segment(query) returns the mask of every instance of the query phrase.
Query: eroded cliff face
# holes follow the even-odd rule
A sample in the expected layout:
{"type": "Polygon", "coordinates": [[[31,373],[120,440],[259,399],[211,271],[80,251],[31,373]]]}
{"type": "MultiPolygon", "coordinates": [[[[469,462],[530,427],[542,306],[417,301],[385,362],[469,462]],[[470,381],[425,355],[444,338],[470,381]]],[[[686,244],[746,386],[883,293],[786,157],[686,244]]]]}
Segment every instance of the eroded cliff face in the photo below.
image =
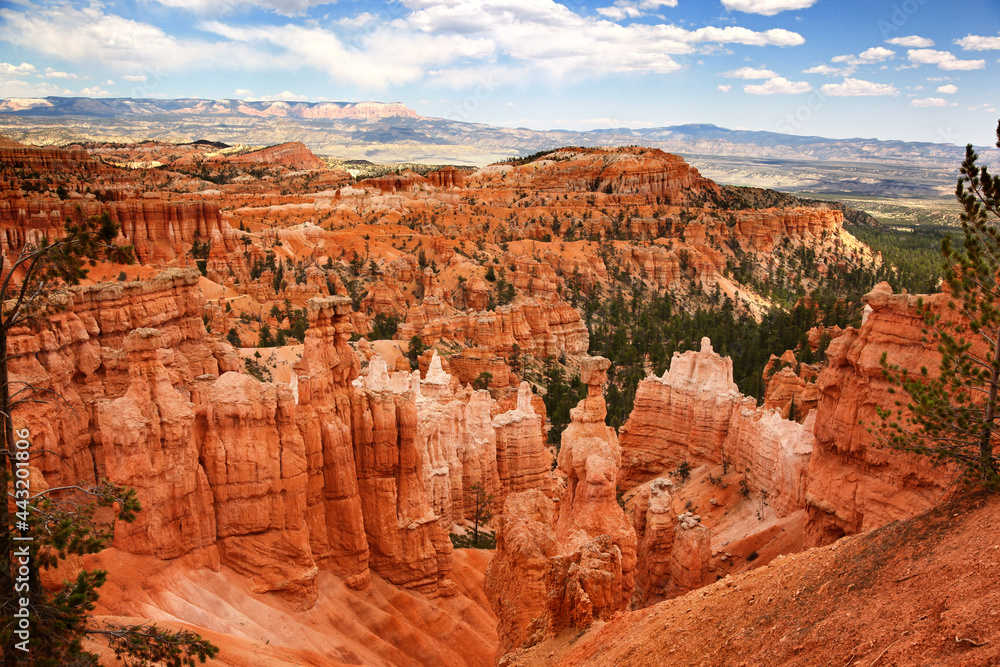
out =
{"type": "Polygon", "coordinates": [[[616,480],[620,464],[620,451],[614,430],[603,423],[607,412],[601,392],[609,365],[607,358],[584,358],[580,377],[588,386],[588,397],[570,412],[574,422],[563,432],[558,471],[565,481],[558,509],[547,496],[535,489],[509,495],[497,523],[497,550],[486,572],[485,590],[499,619],[500,654],[533,645],[569,627],[585,629],[597,620],[607,620],[627,606],[635,586],[636,534],[616,500],[616,480]]]}
{"type": "Polygon", "coordinates": [[[710,341],[703,339],[701,350],[675,354],[669,369],[660,377],[651,376],[638,383],[634,410],[621,431],[623,466],[620,488],[626,489],[675,470],[685,461],[692,467],[706,464],[730,466],[746,474],[748,483],[755,489],[766,489],[776,510],[783,515],[804,507],[806,473],[813,443],[811,418],[802,424],[787,420],[779,412],[757,407],[753,399],[741,395],[733,380],[731,359],[721,357],[712,350],[710,341]]]}
{"type": "Polygon", "coordinates": [[[888,362],[915,371],[923,367],[937,369],[940,358],[932,342],[922,341],[923,320],[915,313],[918,299],[937,312],[945,312],[946,294],[924,296],[893,294],[888,285],[883,282],[865,297],[870,309],[860,330],[849,328],[831,342],[827,352],[829,365],[816,380],[820,395],[815,429],[816,443],[808,471],[808,519],[805,537],[809,546],[826,544],[842,536],[882,526],[892,521],[909,517],[931,507],[942,498],[952,476],[947,468],[932,468],[924,458],[879,447],[868,430],[877,419],[876,406],[892,406],[899,396],[890,394],[879,360],[884,352],[888,362]]]}
{"type": "Polygon", "coordinates": [[[294,387],[262,382],[234,371],[240,367],[230,345],[209,341],[199,314],[203,304],[196,272],[172,270],[152,282],[70,290],[65,310],[55,312],[34,330],[16,330],[10,342],[13,378],[61,393],[69,404],[28,404],[15,418],[31,427],[36,444],[52,451],[39,459],[46,478],[56,484],[99,477],[136,487],[145,508],[136,524],[121,526],[114,543],[118,549],[171,560],[204,549],[217,550],[222,563],[252,579],[255,592],[279,592],[305,608],[315,600],[317,568],[331,569],[354,588],[366,588],[372,570],[394,584],[434,594],[450,594],[454,587],[445,578],[450,565],[451,543],[425,493],[416,442],[417,418],[416,396],[406,374],[390,386],[383,370],[352,386],[359,364],[347,341],[352,332],[350,300],[342,296],[309,301],[310,324],[294,387]]]}

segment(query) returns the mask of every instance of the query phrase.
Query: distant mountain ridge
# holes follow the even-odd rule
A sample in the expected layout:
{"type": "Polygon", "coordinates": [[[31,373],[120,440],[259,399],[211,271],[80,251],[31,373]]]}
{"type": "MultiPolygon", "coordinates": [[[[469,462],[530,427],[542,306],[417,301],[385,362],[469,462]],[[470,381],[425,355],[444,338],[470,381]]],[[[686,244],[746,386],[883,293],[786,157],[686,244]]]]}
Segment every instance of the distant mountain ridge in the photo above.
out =
{"type": "MultiPolygon", "coordinates": [[[[136,142],[150,139],[183,144],[202,139],[242,145],[273,145],[293,141],[304,143],[315,154],[385,163],[405,162],[480,166],[508,158],[568,146],[598,147],[642,145],[678,154],[718,182],[791,191],[914,196],[944,196],[952,191],[964,148],[953,144],[878,140],[867,138],[836,139],[746,130],[732,130],[709,124],[690,124],[639,129],[613,128],[584,131],[514,128],[422,116],[399,102],[323,102],[112,98],[48,97],[0,99],[0,133],[17,140],[38,145],[62,145],[85,142],[136,142]]],[[[1000,150],[988,146],[979,150],[988,164],[1000,161],[1000,150]]]]}
{"type": "Polygon", "coordinates": [[[213,116],[244,115],[258,117],[273,116],[306,119],[334,119],[347,118],[367,120],[388,117],[401,117],[418,118],[418,114],[401,103],[393,102],[307,102],[278,100],[270,101],[250,101],[235,99],[216,100],[193,98],[166,99],[138,98],[45,97],[41,98],[8,98],[0,101],[0,112],[24,116],[94,116],[99,117],[173,115],[209,115],[213,116]]]}

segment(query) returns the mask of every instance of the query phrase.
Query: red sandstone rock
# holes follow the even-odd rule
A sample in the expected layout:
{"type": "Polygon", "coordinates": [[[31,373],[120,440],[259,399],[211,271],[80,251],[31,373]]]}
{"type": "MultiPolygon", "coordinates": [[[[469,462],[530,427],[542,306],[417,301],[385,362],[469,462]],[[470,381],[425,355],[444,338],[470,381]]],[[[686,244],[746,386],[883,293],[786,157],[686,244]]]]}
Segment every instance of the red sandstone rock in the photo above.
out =
{"type": "Polygon", "coordinates": [[[551,502],[536,489],[509,496],[498,524],[497,550],[487,572],[486,591],[499,617],[500,654],[518,647],[528,647],[568,627],[587,628],[596,620],[606,620],[626,607],[633,593],[636,562],[636,534],[616,500],[616,479],[621,460],[615,431],[602,423],[606,414],[601,388],[610,362],[602,358],[586,358],[581,366],[581,378],[588,383],[589,395],[572,411],[573,423],[565,430],[559,458],[559,472],[568,478],[556,517],[551,502]]]}
{"type": "Polygon", "coordinates": [[[806,528],[807,545],[825,544],[845,534],[853,534],[911,516],[937,503],[952,477],[947,469],[930,467],[926,459],[878,447],[867,429],[877,419],[874,407],[891,405],[899,397],[888,393],[889,385],[882,375],[880,359],[884,352],[890,363],[915,371],[922,367],[937,369],[939,357],[931,342],[921,342],[923,322],[916,314],[917,299],[923,298],[926,305],[943,311],[948,296],[944,293],[923,297],[893,293],[884,282],[865,297],[870,309],[860,330],[849,328],[831,343],[827,352],[829,364],[816,381],[820,396],[815,428],[816,444],[808,471],[808,522],[806,528]]]}
{"type": "Polygon", "coordinates": [[[662,378],[649,377],[639,383],[633,411],[622,430],[623,470],[619,486],[627,488],[674,470],[685,460],[693,467],[705,464],[725,464],[747,472],[752,488],[768,490],[777,513],[783,516],[804,506],[806,474],[813,443],[811,418],[800,424],[786,420],[778,412],[756,407],[754,401],[741,395],[732,379],[731,361],[712,352],[710,341],[703,339],[701,352],[689,351],[675,356],[662,378]]]}

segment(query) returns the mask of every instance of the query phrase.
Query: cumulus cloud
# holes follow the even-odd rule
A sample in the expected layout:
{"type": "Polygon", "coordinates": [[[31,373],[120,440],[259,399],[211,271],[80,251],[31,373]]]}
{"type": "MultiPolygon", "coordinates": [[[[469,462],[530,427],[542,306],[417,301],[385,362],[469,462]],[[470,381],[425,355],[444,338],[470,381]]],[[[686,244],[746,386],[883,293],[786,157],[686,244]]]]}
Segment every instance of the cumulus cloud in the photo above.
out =
{"type": "Polygon", "coordinates": [[[912,49],[907,51],[907,56],[910,61],[917,64],[935,64],[939,69],[946,70],[970,70],[981,69],[985,67],[985,60],[960,60],[953,53],[931,49],[912,49]]]}
{"type": "Polygon", "coordinates": [[[777,73],[771,70],[764,68],[743,67],[738,69],[722,73],[721,75],[728,78],[749,79],[768,79],[778,77],[777,73]]]}
{"type": "Polygon", "coordinates": [[[55,70],[55,68],[47,67],[41,76],[45,78],[58,79],[81,80],[85,78],[73,73],[55,70]]]}
{"type": "Polygon", "coordinates": [[[98,86],[94,86],[92,87],[86,87],[80,90],[80,95],[86,97],[106,97],[112,94],[98,86]]]}
{"type": "Polygon", "coordinates": [[[917,107],[943,107],[948,106],[948,102],[941,98],[924,98],[922,99],[915,99],[911,100],[911,105],[917,107]]]}
{"type": "Polygon", "coordinates": [[[875,96],[896,95],[900,92],[893,84],[881,84],[853,78],[845,78],[840,84],[826,84],[821,87],[821,92],[831,96],[841,96],[845,97],[864,96],[875,96]]]}
{"type": "Polygon", "coordinates": [[[897,37],[886,40],[886,43],[899,46],[914,48],[925,48],[934,46],[934,41],[928,38],[921,37],[916,35],[911,35],[909,36],[897,37]]]}
{"type": "Polygon", "coordinates": [[[613,20],[621,20],[627,18],[637,18],[651,11],[655,11],[662,7],[677,7],[677,0],[616,0],[612,6],[597,8],[596,12],[613,20]]]}
{"type": "Polygon", "coordinates": [[[250,91],[241,90],[235,91],[246,101],[254,102],[255,101],[307,101],[311,98],[307,96],[294,93],[286,90],[273,95],[266,95],[258,97],[246,96],[241,95],[241,91],[248,95],[250,91]]]}
{"type": "Polygon", "coordinates": [[[272,11],[278,14],[288,16],[300,14],[311,7],[334,3],[329,0],[155,0],[161,4],[170,7],[183,9],[201,14],[225,14],[236,10],[248,8],[258,8],[272,11]]]}
{"type": "Polygon", "coordinates": [[[123,75],[122,78],[123,80],[131,82],[143,82],[147,80],[147,77],[144,75],[123,75]]]}
{"type": "Polygon", "coordinates": [[[790,81],[783,77],[774,77],[762,84],[749,84],[744,86],[744,92],[756,95],[795,94],[808,92],[813,88],[806,82],[800,82],[790,81]]]}
{"type": "Polygon", "coordinates": [[[818,0],[721,0],[726,9],[769,16],[775,15],[783,11],[794,10],[799,10],[808,8],[815,4],[818,0]]]}
{"type": "Polygon", "coordinates": [[[833,57],[831,61],[837,63],[843,63],[854,66],[881,62],[894,57],[895,53],[893,50],[882,47],[872,47],[857,55],[841,55],[833,57]]]}
{"type": "Polygon", "coordinates": [[[803,73],[810,74],[819,74],[827,76],[846,76],[854,72],[854,68],[852,67],[836,68],[826,64],[820,64],[803,71],[803,73]]]}
{"type": "Polygon", "coordinates": [[[1000,50],[1000,36],[979,36],[970,34],[963,38],[955,40],[955,44],[959,45],[965,50],[1000,50]]]}
{"type": "Polygon", "coordinates": [[[947,94],[953,94],[958,92],[958,87],[952,84],[946,84],[948,85],[943,85],[937,88],[937,92],[947,94]]]}
{"type": "Polygon", "coordinates": [[[724,84],[720,84],[716,86],[718,87],[717,88],[720,92],[727,93],[732,89],[732,85],[724,84]]]}

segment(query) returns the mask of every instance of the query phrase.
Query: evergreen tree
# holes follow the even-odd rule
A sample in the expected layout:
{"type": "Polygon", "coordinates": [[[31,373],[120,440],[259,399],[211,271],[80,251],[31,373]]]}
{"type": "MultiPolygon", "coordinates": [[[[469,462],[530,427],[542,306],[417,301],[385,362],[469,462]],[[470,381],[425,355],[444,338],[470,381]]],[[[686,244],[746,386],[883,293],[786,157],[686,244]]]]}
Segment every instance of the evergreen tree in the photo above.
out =
{"type": "MultiPolygon", "coordinates": [[[[942,244],[944,281],[950,294],[947,311],[941,314],[921,301],[918,310],[924,321],[926,339],[936,341],[941,358],[938,376],[933,378],[926,367],[913,374],[881,357],[885,375],[909,396],[909,403],[897,399],[894,408],[879,408],[880,424],[875,424],[879,439],[891,448],[930,456],[935,463],[953,465],[966,482],[989,488],[1000,487],[1000,466],[993,446],[1000,423],[996,409],[1000,385],[1000,199],[1000,179],[976,163],[979,157],[969,144],[955,193],[963,208],[961,218],[964,237],[961,249],[953,248],[947,236],[942,244]]],[[[998,122],[996,146],[1000,147],[1000,126],[998,122]]]]}

